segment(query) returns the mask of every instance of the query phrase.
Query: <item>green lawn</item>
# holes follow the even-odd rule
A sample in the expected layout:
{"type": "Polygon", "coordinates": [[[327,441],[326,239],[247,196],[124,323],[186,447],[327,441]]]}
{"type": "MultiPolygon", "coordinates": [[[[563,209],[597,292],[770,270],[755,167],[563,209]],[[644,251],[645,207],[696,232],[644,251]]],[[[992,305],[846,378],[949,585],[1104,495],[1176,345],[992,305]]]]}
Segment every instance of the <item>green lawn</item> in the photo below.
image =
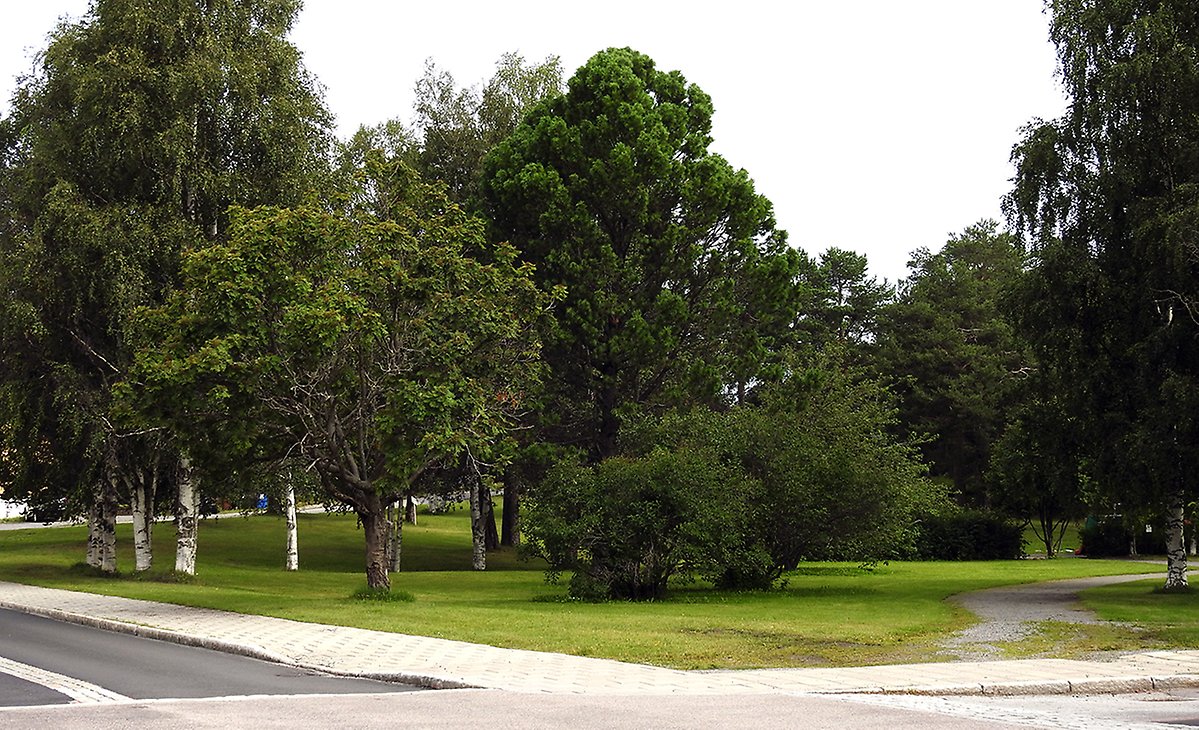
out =
{"type": "MultiPolygon", "coordinates": [[[[1062,553],[1067,555],[1076,551],[1081,544],[1081,528],[1083,523],[1079,521],[1068,526],[1060,546],[1062,553]]],[[[1037,537],[1036,532],[1031,524],[1026,524],[1023,531],[1024,549],[1027,554],[1036,554],[1043,557],[1045,552],[1044,543],[1037,537]]]]}
{"type": "Polygon", "coordinates": [[[1165,594],[1160,592],[1162,580],[1136,582],[1090,589],[1082,593],[1083,603],[1106,620],[1135,624],[1146,643],[1174,647],[1199,648],[1199,591],[1165,594]]]}
{"type": "MultiPolygon", "coordinates": [[[[283,572],[284,524],[280,518],[266,516],[205,521],[201,528],[197,579],[185,583],[142,577],[98,578],[74,566],[84,554],[84,527],[0,532],[0,579],[312,621],[457,639],[509,647],[555,651],[687,668],[854,665],[937,659],[930,650],[938,638],[969,623],[971,617],[944,600],[948,595],[992,586],[1080,576],[1162,570],[1146,564],[1073,559],[958,563],[889,563],[868,571],[854,564],[812,563],[789,575],[786,589],[765,593],[724,592],[699,584],[675,586],[670,599],[654,603],[587,604],[565,599],[565,587],[546,584],[539,565],[520,562],[510,550],[489,556],[489,572],[471,572],[467,513],[462,510],[443,516],[422,516],[420,526],[405,528],[405,571],[393,577],[393,586],[416,597],[412,602],[360,601],[349,597],[362,586],[363,540],[352,515],[301,515],[300,522],[301,572],[283,572]]],[[[164,568],[173,563],[173,528],[161,523],[156,530],[157,559],[164,568]]],[[[120,566],[132,566],[130,528],[119,526],[120,566]]],[[[1179,601],[1177,596],[1153,596],[1153,600],[1179,601]]],[[[1149,601],[1136,604],[1138,612],[1154,605],[1149,601]]],[[[1146,587],[1118,589],[1146,593],[1146,587]]],[[[1190,626],[1199,625],[1192,610],[1190,626]]]]}

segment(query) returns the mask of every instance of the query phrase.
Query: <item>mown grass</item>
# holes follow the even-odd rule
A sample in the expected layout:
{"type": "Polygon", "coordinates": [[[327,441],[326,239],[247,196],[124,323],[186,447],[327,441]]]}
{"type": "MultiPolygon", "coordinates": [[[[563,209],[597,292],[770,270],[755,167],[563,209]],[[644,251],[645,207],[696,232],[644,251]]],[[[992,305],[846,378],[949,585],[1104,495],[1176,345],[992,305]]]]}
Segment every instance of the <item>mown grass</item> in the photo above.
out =
{"type": "MultiPolygon", "coordinates": [[[[1060,546],[1061,551],[1063,555],[1069,555],[1077,551],[1082,542],[1081,530],[1084,522],[1079,521],[1071,524],[1067,527],[1060,546]]],[[[1037,536],[1036,530],[1031,523],[1025,525],[1022,536],[1026,554],[1044,556],[1045,552],[1044,543],[1037,536]]]]}
{"type": "MultiPolygon", "coordinates": [[[[675,585],[668,600],[650,603],[584,603],[568,600],[564,586],[545,584],[541,564],[521,562],[511,550],[490,554],[488,572],[471,572],[468,515],[461,511],[441,516],[422,516],[420,526],[404,528],[404,571],[393,576],[393,587],[411,595],[412,601],[364,600],[353,595],[364,587],[362,534],[351,515],[300,515],[300,572],[283,572],[284,524],[280,518],[267,516],[210,520],[202,524],[196,579],[176,581],[166,569],[173,560],[173,531],[168,523],[156,527],[156,556],[163,569],[141,576],[98,577],[74,567],[84,554],[85,530],[81,527],[0,532],[0,579],[301,620],[456,639],[509,647],[562,652],[685,668],[854,665],[936,660],[936,640],[968,624],[972,617],[944,599],[950,595],[994,586],[1091,575],[1160,571],[1158,566],[1112,561],[1034,560],[969,563],[889,563],[869,569],[846,563],[809,564],[788,575],[785,589],[763,593],[718,591],[702,583],[675,585]]],[[[120,566],[132,566],[129,528],[118,528],[120,566]]]]}
{"type": "Polygon", "coordinates": [[[1175,648],[1174,644],[1136,624],[1127,623],[1111,624],[1082,624],[1054,621],[1046,621],[1035,624],[1035,633],[1016,641],[997,643],[1005,659],[1038,658],[1090,658],[1113,652],[1175,648]]]}
{"type": "Polygon", "coordinates": [[[1126,583],[1089,589],[1081,594],[1082,602],[1104,619],[1134,625],[1143,645],[1150,646],[1199,648],[1199,591],[1193,590],[1177,593],[1162,593],[1162,579],[1126,583]]]}

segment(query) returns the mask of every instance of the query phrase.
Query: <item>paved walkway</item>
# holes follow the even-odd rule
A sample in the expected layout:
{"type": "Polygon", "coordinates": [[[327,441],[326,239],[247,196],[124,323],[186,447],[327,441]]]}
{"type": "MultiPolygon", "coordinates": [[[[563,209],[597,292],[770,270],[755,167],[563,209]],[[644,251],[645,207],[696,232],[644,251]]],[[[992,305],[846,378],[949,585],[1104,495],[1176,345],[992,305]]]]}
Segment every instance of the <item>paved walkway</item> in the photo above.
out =
{"type": "Polygon", "coordinates": [[[626,695],[796,693],[1029,694],[1123,692],[1199,685],[1199,651],[1174,651],[1133,654],[1111,661],[1038,660],[942,663],[846,668],[686,671],[559,654],[507,649],[449,640],[331,626],[0,582],[0,607],[182,643],[213,648],[337,674],[407,681],[434,688],[475,687],[531,692],[626,695]]]}

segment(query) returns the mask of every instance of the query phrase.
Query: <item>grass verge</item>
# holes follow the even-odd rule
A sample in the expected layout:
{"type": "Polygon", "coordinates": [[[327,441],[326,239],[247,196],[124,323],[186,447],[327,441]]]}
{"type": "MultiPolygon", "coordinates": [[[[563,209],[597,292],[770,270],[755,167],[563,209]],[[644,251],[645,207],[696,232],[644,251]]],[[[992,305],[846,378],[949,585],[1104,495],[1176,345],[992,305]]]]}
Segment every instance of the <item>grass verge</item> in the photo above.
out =
{"type": "MultiPolygon", "coordinates": [[[[995,586],[1092,575],[1161,571],[1157,565],[1069,559],[954,563],[889,563],[870,570],[844,563],[807,564],[789,575],[786,589],[764,593],[718,591],[702,583],[675,586],[668,600],[650,603],[583,603],[566,599],[565,587],[545,584],[540,564],[520,562],[510,549],[489,555],[489,571],[471,572],[468,515],[462,511],[440,516],[422,516],[421,525],[404,528],[404,571],[393,576],[393,587],[410,595],[412,600],[361,600],[352,596],[362,587],[363,539],[351,515],[300,515],[300,572],[283,571],[284,523],[276,517],[225,518],[201,524],[197,577],[189,582],[171,582],[165,571],[103,579],[72,568],[84,552],[86,528],[74,527],[0,532],[0,580],[4,580],[309,621],[456,639],[508,647],[568,653],[685,668],[732,668],[860,665],[933,660],[937,640],[971,622],[968,614],[944,600],[948,595],[995,586]]],[[[156,560],[167,566],[173,557],[173,529],[161,523],[155,533],[156,560]]],[[[118,526],[119,565],[132,565],[129,527],[118,526]]],[[[1158,596],[1169,601],[1192,599],[1188,596],[1158,596]]]]}
{"type": "Polygon", "coordinates": [[[1166,593],[1161,590],[1162,579],[1126,583],[1089,589],[1081,594],[1082,602],[1100,617],[1106,620],[1125,623],[1136,627],[1138,640],[1116,647],[1124,650],[1154,648],[1199,648],[1199,592],[1191,591],[1166,593]]]}

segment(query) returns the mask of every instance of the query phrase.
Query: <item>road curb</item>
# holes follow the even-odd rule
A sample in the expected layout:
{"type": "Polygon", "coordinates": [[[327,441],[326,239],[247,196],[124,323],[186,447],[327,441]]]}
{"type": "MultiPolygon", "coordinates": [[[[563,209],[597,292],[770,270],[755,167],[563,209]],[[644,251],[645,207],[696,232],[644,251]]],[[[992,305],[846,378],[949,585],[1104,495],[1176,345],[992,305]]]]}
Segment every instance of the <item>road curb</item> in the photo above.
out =
{"type": "Polygon", "coordinates": [[[1086,695],[1142,693],[1161,690],[1199,687],[1199,675],[1179,674],[1158,677],[1150,676],[1133,676],[1077,680],[1014,680],[1006,682],[895,688],[857,689],[823,691],[818,694],[839,695],[904,695],[927,696],[986,696],[991,697],[1010,696],[1086,695]]]}
{"type": "Polygon", "coordinates": [[[486,689],[481,687],[454,679],[427,675],[390,672],[358,672],[342,671],[326,666],[296,661],[255,645],[161,629],[155,627],[75,613],[63,610],[27,606],[0,599],[0,608],[85,626],[188,646],[198,647],[334,676],[410,684],[430,689],[486,689]]]}

